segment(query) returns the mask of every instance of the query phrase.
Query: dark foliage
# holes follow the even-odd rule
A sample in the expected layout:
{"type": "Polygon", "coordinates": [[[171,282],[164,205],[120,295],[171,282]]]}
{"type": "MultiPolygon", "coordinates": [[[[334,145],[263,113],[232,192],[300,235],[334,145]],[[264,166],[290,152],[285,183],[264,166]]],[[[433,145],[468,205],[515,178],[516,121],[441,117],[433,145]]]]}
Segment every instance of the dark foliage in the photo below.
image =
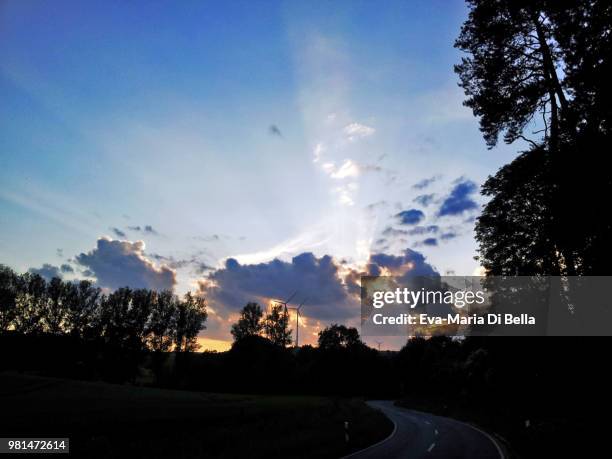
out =
{"type": "Polygon", "coordinates": [[[574,2],[490,0],[469,0],[470,14],[455,45],[468,54],[455,69],[468,98],[465,102],[479,119],[485,140],[492,148],[501,133],[508,144],[523,137],[532,147],[490,178],[483,187],[483,194],[492,198],[484,209],[476,227],[481,262],[490,274],[602,275],[610,271],[605,262],[611,256],[612,216],[603,209],[602,202],[612,191],[612,174],[607,164],[606,152],[610,144],[612,60],[612,6],[610,2],[581,0],[574,2]],[[524,132],[533,120],[542,128],[532,133],[524,132]]]}

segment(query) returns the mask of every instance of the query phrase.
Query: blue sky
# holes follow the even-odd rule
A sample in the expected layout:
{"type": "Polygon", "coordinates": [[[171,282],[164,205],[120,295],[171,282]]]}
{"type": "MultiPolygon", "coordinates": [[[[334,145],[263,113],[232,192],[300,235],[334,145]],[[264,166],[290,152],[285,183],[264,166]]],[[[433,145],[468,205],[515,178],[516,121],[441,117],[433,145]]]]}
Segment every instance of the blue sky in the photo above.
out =
{"type": "Polygon", "coordinates": [[[476,187],[517,154],[520,144],[487,150],[472,113],[461,105],[463,96],[451,67],[461,58],[452,45],[468,10],[461,1],[311,2],[236,1],[212,2],[45,2],[21,0],[1,2],[0,16],[0,261],[20,271],[65,265],[64,278],[89,277],[108,289],[125,279],[135,286],[171,286],[179,293],[200,288],[209,298],[213,312],[206,336],[211,340],[228,340],[229,323],[246,298],[266,299],[291,293],[293,275],[313,274],[303,286],[304,297],[327,275],[337,284],[305,313],[305,326],[315,330],[330,320],[353,321],[358,315],[351,295],[338,299],[339,289],[349,290],[348,274],[361,272],[376,253],[407,259],[406,248],[422,256],[439,273],[471,274],[476,270],[473,220],[483,202],[476,187]],[[260,292],[255,285],[243,290],[238,280],[253,273],[268,285],[260,292]],[[424,216],[411,224],[400,216],[416,209],[424,216]]]}

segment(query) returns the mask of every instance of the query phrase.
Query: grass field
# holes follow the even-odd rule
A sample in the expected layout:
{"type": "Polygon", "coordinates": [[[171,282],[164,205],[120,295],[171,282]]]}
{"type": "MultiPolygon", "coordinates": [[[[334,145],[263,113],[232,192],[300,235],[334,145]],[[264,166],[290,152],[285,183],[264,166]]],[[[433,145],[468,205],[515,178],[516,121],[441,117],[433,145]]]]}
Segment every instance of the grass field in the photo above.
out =
{"type": "Polygon", "coordinates": [[[393,427],[386,417],[366,406],[363,401],[317,397],[261,396],[216,394],[146,388],[19,375],[0,373],[0,437],[71,437],[71,456],[99,458],[126,457],[226,458],[231,457],[293,457],[297,458],[338,457],[371,444],[387,436],[393,427]],[[347,447],[344,437],[344,421],[349,421],[351,440],[347,447]]]}

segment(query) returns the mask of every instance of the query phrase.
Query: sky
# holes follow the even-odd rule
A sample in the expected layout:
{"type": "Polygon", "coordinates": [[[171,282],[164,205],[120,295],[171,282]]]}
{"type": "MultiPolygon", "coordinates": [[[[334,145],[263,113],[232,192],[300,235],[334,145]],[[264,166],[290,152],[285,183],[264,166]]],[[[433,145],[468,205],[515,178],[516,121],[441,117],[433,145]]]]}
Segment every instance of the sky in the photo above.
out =
{"type": "Polygon", "coordinates": [[[302,312],[301,344],[316,342],[317,331],[334,321],[359,326],[358,276],[365,273],[396,273],[408,270],[469,275],[479,272],[473,226],[484,201],[478,190],[487,177],[515,157],[522,145],[486,147],[471,111],[461,105],[464,97],[452,67],[462,56],[452,45],[468,12],[462,1],[234,1],[181,2],[107,1],[103,2],[3,0],[0,7],[0,262],[22,272],[30,270],[67,279],[90,279],[107,291],[123,286],[197,291],[207,297],[210,315],[200,340],[204,348],[226,349],[230,342],[229,327],[246,301],[257,301],[267,307],[271,298],[285,298],[297,291],[295,302],[307,301],[302,312]]]}

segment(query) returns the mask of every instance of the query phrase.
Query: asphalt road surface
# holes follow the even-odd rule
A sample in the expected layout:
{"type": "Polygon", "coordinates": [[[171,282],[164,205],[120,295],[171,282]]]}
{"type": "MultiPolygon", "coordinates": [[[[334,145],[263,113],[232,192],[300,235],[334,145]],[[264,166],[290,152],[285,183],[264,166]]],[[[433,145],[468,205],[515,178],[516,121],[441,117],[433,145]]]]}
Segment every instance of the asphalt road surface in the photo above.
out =
{"type": "Polygon", "coordinates": [[[380,410],[394,422],[395,430],[387,439],[377,444],[348,456],[352,459],[359,459],[382,458],[388,459],[401,458],[405,459],[414,458],[480,458],[503,459],[504,455],[499,445],[490,435],[470,425],[452,419],[402,408],[394,406],[392,401],[369,401],[368,405],[380,410]]]}

